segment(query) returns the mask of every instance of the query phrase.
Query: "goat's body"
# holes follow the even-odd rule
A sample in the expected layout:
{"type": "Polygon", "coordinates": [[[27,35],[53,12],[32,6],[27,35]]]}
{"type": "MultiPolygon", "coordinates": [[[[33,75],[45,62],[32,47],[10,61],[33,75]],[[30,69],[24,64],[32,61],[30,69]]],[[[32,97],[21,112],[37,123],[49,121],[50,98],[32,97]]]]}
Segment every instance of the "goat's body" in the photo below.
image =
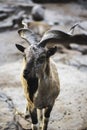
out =
{"type": "Polygon", "coordinates": [[[55,100],[58,95],[59,91],[59,81],[58,76],[57,69],[53,61],[51,60],[49,67],[50,65],[50,70],[49,77],[46,73],[45,71],[44,76],[43,74],[41,78],[40,76],[38,87],[38,90],[36,92],[34,96],[34,101],[35,107],[40,109],[44,108],[48,106],[52,106],[53,105],[55,100]]]}
{"type": "Polygon", "coordinates": [[[28,87],[29,87],[26,80],[24,79],[23,75],[23,71],[25,67],[25,61],[23,61],[23,67],[21,79],[22,85],[24,89],[25,95],[25,96],[27,99],[28,103],[34,106],[39,109],[40,109],[44,108],[48,106],[52,106],[53,105],[55,100],[59,93],[60,89],[60,85],[58,75],[56,66],[52,59],[50,59],[50,64],[49,62],[50,66],[49,64],[50,68],[50,70],[49,77],[46,73],[46,72],[43,74],[41,76],[38,80],[39,84],[38,82],[38,88],[34,94],[33,99],[33,103],[31,100],[29,96],[31,92],[28,91],[28,87]]]}
{"type": "MultiPolygon", "coordinates": [[[[25,96],[27,100],[27,108],[28,110],[36,108],[35,109],[43,110],[41,109],[43,109],[51,107],[52,108],[54,104],[55,100],[57,97],[60,91],[60,85],[58,75],[56,66],[52,59],[50,59],[49,64],[48,66],[49,72],[47,72],[48,70],[45,70],[47,71],[43,73],[45,74],[40,75],[39,79],[38,80],[38,87],[36,91],[33,96],[33,102],[30,98],[31,93],[28,88],[30,87],[25,79],[24,80],[23,73],[24,69],[26,64],[24,59],[23,62],[23,66],[21,79],[22,85],[24,89],[25,96]]],[[[45,130],[44,127],[43,130],[45,130]]]]}
{"type": "MultiPolygon", "coordinates": [[[[42,39],[38,42],[37,37],[30,29],[26,28],[23,28],[18,30],[19,35],[28,42],[29,46],[30,47],[26,48],[18,44],[16,44],[16,47],[23,53],[24,57],[22,73],[21,81],[24,88],[25,98],[26,96],[27,102],[27,109],[30,113],[31,118],[32,122],[32,130],[47,130],[48,122],[50,115],[52,109],[56,98],[57,98],[58,95],[60,90],[60,85],[58,76],[57,69],[54,62],[49,58],[57,52],[57,47],[53,47],[59,43],[63,43],[61,44],[68,43],[69,43],[73,41],[77,43],[79,42],[78,38],[80,35],[79,36],[77,35],[72,36],[68,34],[58,30],[49,30],[43,35],[42,39]],[[42,124],[41,129],[39,129],[36,125],[41,118],[42,124]],[[43,114],[42,111],[42,109],[44,109],[43,114]],[[43,115],[41,117],[41,112],[43,115]],[[39,111],[40,115],[38,113],[39,111]],[[36,117],[39,116],[38,118],[36,117]]],[[[84,36],[81,41],[81,42],[85,40],[85,42],[87,38],[84,36]]]]}
{"type": "MultiPolygon", "coordinates": [[[[37,44],[37,39],[34,33],[26,28],[23,29],[20,29],[18,32],[21,37],[25,39],[29,43],[29,47],[27,48],[24,47],[20,45],[16,44],[16,47],[23,53],[24,57],[23,62],[23,66],[21,79],[22,85],[24,89],[25,96],[27,100],[27,109],[26,109],[30,114],[32,122],[32,130],[47,130],[48,123],[50,115],[51,112],[55,102],[55,100],[57,97],[60,91],[60,85],[56,66],[52,59],[50,57],[56,53],[58,48],[54,47],[51,48],[45,47],[47,42],[54,40],[54,41],[57,40],[61,39],[61,31],[59,34],[59,31],[48,31],[44,36],[41,41],[37,44]],[[39,128],[37,125],[39,122],[39,128]]],[[[65,33],[62,33],[62,35],[64,34],[65,36],[65,33]]]]}

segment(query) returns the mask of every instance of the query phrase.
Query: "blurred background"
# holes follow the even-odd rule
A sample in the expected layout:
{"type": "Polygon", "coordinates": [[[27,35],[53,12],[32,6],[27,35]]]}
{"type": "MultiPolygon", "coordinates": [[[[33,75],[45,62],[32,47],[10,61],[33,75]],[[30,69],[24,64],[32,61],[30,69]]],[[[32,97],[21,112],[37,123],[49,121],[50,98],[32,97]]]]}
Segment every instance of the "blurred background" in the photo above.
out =
{"type": "MultiPolygon", "coordinates": [[[[17,30],[22,27],[26,27],[30,28],[33,32],[37,34],[38,40],[39,41],[45,32],[50,29],[55,29],[60,30],[73,35],[78,34],[83,34],[87,35],[87,0],[0,0],[0,130],[29,130],[31,122],[30,118],[25,120],[23,112],[25,112],[26,102],[23,91],[20,81],[20,76],[22,65],[22,56],[15,46],[16,43],[22,44],[27,47],[28,45],[24,40],[19,37],[17,30]]],[[[57,53],[52,57],[56,63],[58,70],[60,80],[61,88],[60,94],[55,103],[51,116],[49,124],[48,130],[87,130],[87,40],[85,45],[81,44],[72,43],[68,46],[59,44],[57,53]]]]}

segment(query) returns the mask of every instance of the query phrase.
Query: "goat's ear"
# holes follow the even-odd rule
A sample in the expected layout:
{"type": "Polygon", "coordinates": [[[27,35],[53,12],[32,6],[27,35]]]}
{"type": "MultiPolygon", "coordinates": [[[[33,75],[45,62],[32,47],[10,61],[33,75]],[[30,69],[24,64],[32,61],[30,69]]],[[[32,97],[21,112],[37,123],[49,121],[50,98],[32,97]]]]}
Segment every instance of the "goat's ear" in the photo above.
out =
{"type": "Polygon", "coordinates": [[[22,52],[23,53],[25,49],[26,48],[18,44],[15,44],[18,50],[22,52]]]}
{"type": "Polygon", "coordinates": [[[57,47],[52,47],[54,48],[50,48],[47,52],[47,58],[48,58],[53,55],[57,52],[57,47]]]}

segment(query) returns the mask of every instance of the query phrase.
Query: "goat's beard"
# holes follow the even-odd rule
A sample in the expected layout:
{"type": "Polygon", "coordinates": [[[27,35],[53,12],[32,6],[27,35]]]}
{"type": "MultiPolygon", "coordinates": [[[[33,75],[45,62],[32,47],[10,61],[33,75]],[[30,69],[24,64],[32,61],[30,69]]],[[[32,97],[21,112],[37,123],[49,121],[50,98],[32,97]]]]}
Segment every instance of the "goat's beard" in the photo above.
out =
{"type": "Polygon", "coordinates": [[[33,97],[38,88],[38,78],[34,77],[35,78],[30,78],[27,80],[28,88],[26,89],[28,89],[30,93],[29,94],[31,101],[33,101],[33,97]]]}

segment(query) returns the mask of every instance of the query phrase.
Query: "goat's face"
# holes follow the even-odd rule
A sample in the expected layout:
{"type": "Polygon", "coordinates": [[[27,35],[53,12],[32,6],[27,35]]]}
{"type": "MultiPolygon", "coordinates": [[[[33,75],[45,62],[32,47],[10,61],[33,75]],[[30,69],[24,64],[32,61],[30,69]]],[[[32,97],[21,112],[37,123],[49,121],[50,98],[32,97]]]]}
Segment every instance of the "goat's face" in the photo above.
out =
{"type": "Polygon", "coordinates": [[[32,45],[27,48],[24,48],[24,47],[20,45],[16,45],[19,50],[22,51],[22,52],[24,56],[25,63],[25,67],[24,70],[23,75],[25,79],[32,78],[38,77],[37,78],[41,77],[44,73],[45,72],[46,72],[47,65],[49,64],[49,57],[55,53],[56,52],[56,48],[52,48],[48,49],[41,47],[36,46],[38,45],[32,45]]]}
{"type": "Polygon", "coordinates": [[[76,36],[76,35],[72,37],[72,36],[64,32],[57,30],[50,30],[45,33],[42,38],[40,42],[37,42],[37,38],[35,34],[29,29],[25,28],[21,28],[23,29],[18,30],[19,35],[28,42],[29,46],[26,50],[23,46],[16,44],[16,46],[19,50],[23,52],[25,59],[25,66],[24,75],[25,79],[27,77],[34,77],[42,75],[40,74],[44,72],[45,72],[46,67],[48,62],[49,62],[49,57],[54,54],[55,54],[55,53],[57,49],[53,46],[58,44],[59,43],[63,43],[61,44],[72,42],[73,39],[75,43],[75,41],[78,42],[78,36],[76,36]],[[49,44],[51,48],[50,49],[48,48],[49,44]]]}
{"type": "Polygon", "coordinates": [[[24,74],[24,78],[29,78],[40,77],[46,72],[49,62],[49,57],[54,54],[58,50],[56,49],[58,48],[54,47],[54,43],[57,44],[57,42],[61,42],[63,43],[66,39],[66,38],[68,39],[69,38],[68,34],[65,34],[64,32],[53,30],[51,30],[45,33],[40,42],[37,42],[37,38],[35,34],[30,30],[25,28],[23,28],[18,31],[19,35],[29,43],[29,47],[28,48],[24,48],[23,46],[16,44],[16,47],[23,53],[25,61],[25,66],[23,74],[24,74]],[[47,45],[50,41],[51,48],[49,49],[47,46],[47,45]]]}
{"type": "Polygon", "coordinates": [[[41,76],[41,74],[45,71],[47,60],[46,50],[43,48],[39,48],[36,46],[30,46],[26,49],[25,49],[24,53],[25,63],[26,64],[25,67],[24,71],[24,75],[25,79],[27,77],[36,77],[41,76]]]}

